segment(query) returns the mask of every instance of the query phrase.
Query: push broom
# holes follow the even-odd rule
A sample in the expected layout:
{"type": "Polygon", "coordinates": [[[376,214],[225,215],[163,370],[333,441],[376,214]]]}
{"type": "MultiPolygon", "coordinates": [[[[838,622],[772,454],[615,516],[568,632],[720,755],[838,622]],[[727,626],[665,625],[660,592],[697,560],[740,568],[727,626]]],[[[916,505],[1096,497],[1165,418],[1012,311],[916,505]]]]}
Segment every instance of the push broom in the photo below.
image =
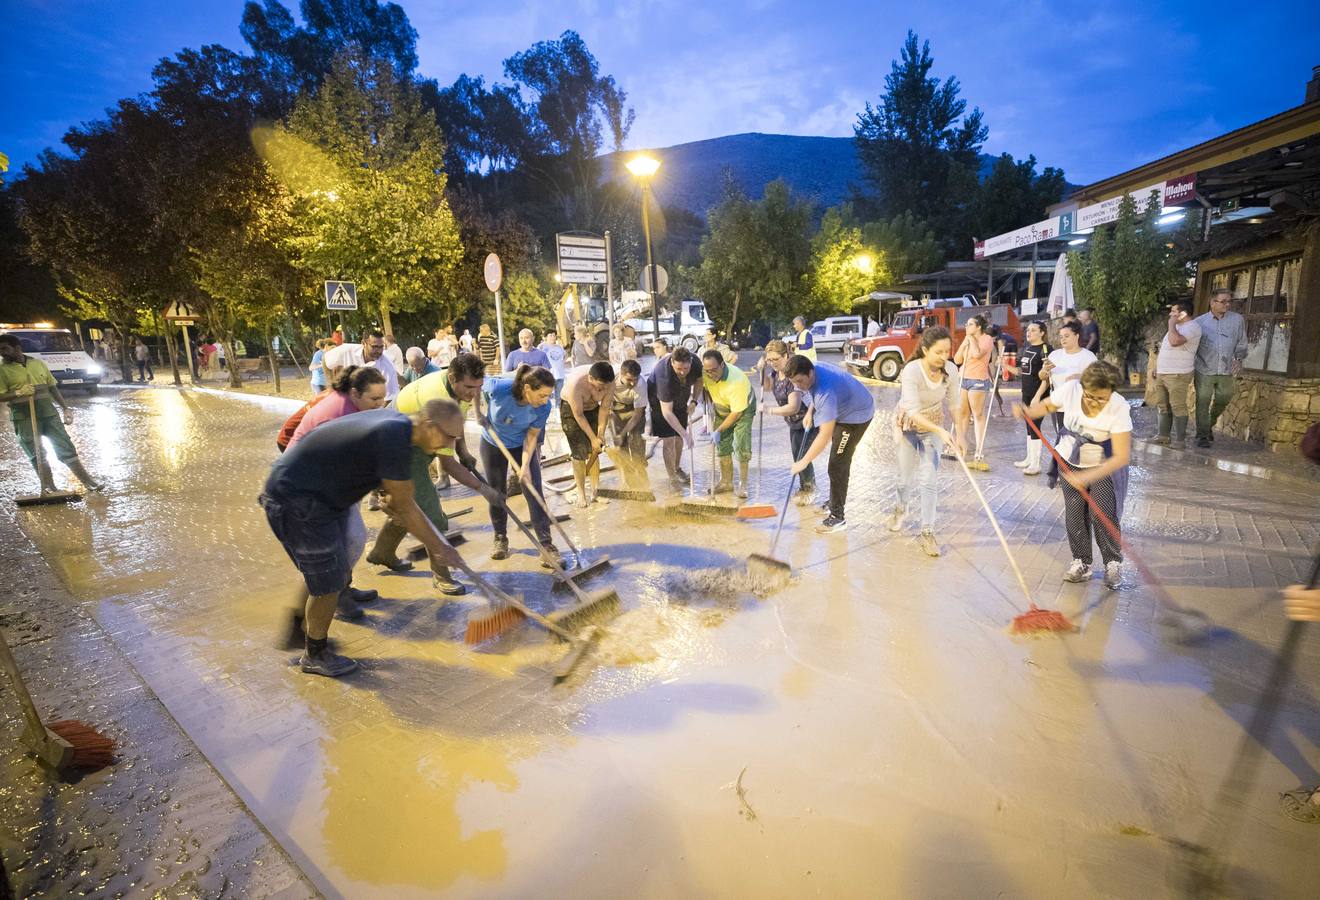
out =
{"type": "Polygon", "coordinates": [[[75,502],[82,500],[82,495],[71,491],[49,490],[46,485],[53,483],[51,471],[45,459],[43,442],[36,411],[35,392],[28,396],[28,408],[32,433],[34,459],[42,487],[39,494],[18,496],[14,499],[19,507],[75,502]]]}
{"type": "MultiPolygon", "coordinates": [[[[798,477],[797,473],[791,473],[785,497],[779,515],[779,520],[767,553],[749,555],[747,562],[747,570],[750,577],[762,579],[770,583],[780,582],[788,578],[792,572],[790,564],[775,557],[775,550],[782,531],[788,507],[791,501],[794,486],[798,477]]],[[[798,453],[794,455],[794,464],[798,462],[807,449],[807,443],[805,438],[800,444],[798,453]]]]}
{"type": "MultiPolygon", "coordinates": [[[[763,458],[762,454],[764,434],[764,390],[762,389],[758,406],[757,472],[757,496],[759,500],[762,496],[763,466],[763,458]]],[[[776,511],[773,504],[745,504],[736,511],[736,517],[740,519],[753,519],[773,517],[776,511]]]]}
{"type": "Polygon", "coordinates": [[[84,723],[74,720],[64,720],[45,724],[23,680],[17,664],[4,637],[0,631],[0,666],[9,676],[23,711],[26,726],[20,739],[41,761],[53,769],[63,772],[78,770],[91,771],[113,764],[115,743],[84,723]]]}
{"type": "MultiPolygon", "coordinates": [[[[739,507],[716,502],[716,493],[718,446],[713,437],[713,411],[708,405],[705,412],[708,434],[712,435],[711,446],[711,460],[710,467],[711,473],[708,497],[704,500],[697,500],[695,493],[695,483],[690,483],[688,496],[679,504],[679,509],[684,512],[693,512],[705,515],[717,515],[732,516],[737,514],[739,507]]],[[[690,465],[695,476],[695,447],[689,451],[690,465]]]]}

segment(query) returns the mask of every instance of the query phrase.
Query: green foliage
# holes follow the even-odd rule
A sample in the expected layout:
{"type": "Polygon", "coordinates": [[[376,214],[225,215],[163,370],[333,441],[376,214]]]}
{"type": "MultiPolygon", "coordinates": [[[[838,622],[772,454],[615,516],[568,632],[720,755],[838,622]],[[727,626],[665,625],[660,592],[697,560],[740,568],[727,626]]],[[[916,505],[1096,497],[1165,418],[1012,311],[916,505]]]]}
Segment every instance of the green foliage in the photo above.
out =
{"type": "Polygon", "coordinates": [[[811,301],[802,312],[809,319],[850,312],[856,299],[872,291],[878,286],[893,281],[885,254],[878,247],[868,244],[849,204],[826,210],[819,230],[811,242],[811,261],[806,281],[811,301]]]}
{"type": "Polygon", "coordinates": [[[778,321],[790,318],[803,301],[802,286],[811,258],[810,227],[814,212],[812,202],[795,197],[786,183],[776,180],[767,185],[762,200],[751,201],[729,182],[724,201],[710,213],[708,237],[701,243],[701,265],[689,274],[699,296],[706,302],[708,313],[714,321],[727,323],[726,332],[735,333],[741,315],[746,318],[759,317],[778,321]]]}
{"type": "MultiPolygon", "coordinates": [[[[510,347],[517,345],[517,332],[524,327],[533,329],[538,342],[545,331],[555,329],[554,302],[549,293],[532,273],[525,271],[514,271],[506,276],[501,289],[501,304],[505,327],[505,338],[510,347]]],[[[494,331],[496,322],[494,297],[488,290],[479,304],[480,321],[490,323],[494,331]]]]}
{"type": "Polygon", "coordinates": [[[981,238],[993,236],[1031,224],[1044,218],[1046,207],[1058,202],[1062,198],[1065,182],[1062,170],[1048,166],[1038,175],[1035,170],[1036,160],[1034,155],[1018,162],[1007,152],[996,159],[989,176],[982,182],[977,213],[977,236],[981,238]]]}
{"type": "Polygon", "coordinates": [[[893,278],[897,279],[909,274],[932,272],[941,266],[944,259],[943,250],[932,229],[908,211],[890,219],[871,222],[862,226],[863,243],[874,248],[882,255],[893,278]]]}
{"type": "Polygon", "coordinates": [[[1187,270],[1185,260],[1169,246],[1169,236],[1160,232],[1154,223],[1162,211],[1158,192],[1152,192],[1150,200],[1139,205],[1130,195],[1120,202],[1119,219],[1110,225],[1096,228],[1085,249],[1068,253],[1068,268],[1079,307],[1092,307],[1102,331],[1103,350],[1124,365],[1130,351],[1140,343],[1143,332],[1157,313],[1177,294],[1187,288],[1187,270]]]}
{"type": "Polygon", "coordinates": [[[949,253],[965,253],[970,235],[970,218],[976,195],[980,147],[988,135],[978,108],[968,113],[955,76],[942,81],[929,75],[933,63],[928,42],[919,42],[917,35],[909,30],[898,61],[893,62],[885,81],[885,93],[876,108],[867,103],[853,130],[864,175],[879,195],[873,200],[882,219],[908,213],[932,225],[949,253]]]}
{"type": "Polygon", "coordinates": [[[424,110],[414,87],[397,79],[388,63],[352,51],[338,58],[318,93],[301,100],[265,150],[275,172],[294,191],[292,244],[299,266],[318,278],[345,278],[358,282],[359,300],[376,305],[386,331],[391,330],[390,309],[416,310],[432,302],[462,257],[458,225],[446,201],[442,138],[433,117],[424,110]]]}

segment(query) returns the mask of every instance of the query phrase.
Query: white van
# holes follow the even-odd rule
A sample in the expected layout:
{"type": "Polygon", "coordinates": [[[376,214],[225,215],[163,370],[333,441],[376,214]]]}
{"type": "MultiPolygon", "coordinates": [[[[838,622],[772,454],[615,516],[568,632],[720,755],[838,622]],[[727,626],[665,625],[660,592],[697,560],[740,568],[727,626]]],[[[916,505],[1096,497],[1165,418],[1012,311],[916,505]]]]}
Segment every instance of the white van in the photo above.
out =
{"type": "MultiPolygon", "coordinates": [[[[834,316],[814,322],[811,326],[814,346],[817,351],[843,351],[851,341],[864,335],[864,322],[862,316],[834,316]]],[[[785,342],[795,342],[797,338],[796,332],[782,336],[785,342]]]]}
{"type": "Polygon", "coordinates": [[[0,334],[12,334],[18,337],[24,354],[39,359],[47,365],[60,388],[71,387],[81,387],[94,394],[104,373],[103,367],[82,350],[73,334],[67,329],[56,328],[46,323],[30,324],[0,324],[0,334]]]}

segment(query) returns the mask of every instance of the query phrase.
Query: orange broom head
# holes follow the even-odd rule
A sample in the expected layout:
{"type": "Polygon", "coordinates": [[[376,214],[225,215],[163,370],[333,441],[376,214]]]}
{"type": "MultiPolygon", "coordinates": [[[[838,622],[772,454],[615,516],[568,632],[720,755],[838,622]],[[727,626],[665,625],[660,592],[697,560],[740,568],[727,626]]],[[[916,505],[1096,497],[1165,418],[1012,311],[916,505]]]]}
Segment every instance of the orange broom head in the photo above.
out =
{"type": "Polygon", "coordinates": [[[736,514],[736,518],[743,519],[769,518],[778,515],[778,510],[772,505],[748,505],[739,508],[736,514]]]}
{"type": "Polygon", "coordinates": [[[48,729],[72,746],[72,756],[67,763],[67,767],[92,771],[111,765],[114,761],[115,742],[84,723],[76,720],[63,720],[49,724],[48,729]]]}
{"type": "Polygon", "coordinates": [[[1014,618],[1010,628],[1010,634],[1028,634],[1046,632],[1072,632],[1077,630],[1076,626],[1059,611],[1040,609],[1033,604],[1029,611],[1014,618]]]}
{"type": "Polygon", "coordinates": [[[494,610],[483,616],[469,618],[464,639],[467,645],[476,645],[502,635],[518,625],[525,617],[522,612],[511,606],[507,606],[494,610]]]}

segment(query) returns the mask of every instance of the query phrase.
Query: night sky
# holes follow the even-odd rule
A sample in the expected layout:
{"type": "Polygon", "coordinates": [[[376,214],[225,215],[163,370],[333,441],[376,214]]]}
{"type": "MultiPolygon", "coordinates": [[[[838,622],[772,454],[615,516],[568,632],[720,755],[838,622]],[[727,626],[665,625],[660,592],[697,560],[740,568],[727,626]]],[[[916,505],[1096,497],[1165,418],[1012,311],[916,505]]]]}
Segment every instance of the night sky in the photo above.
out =
{"type": "MultiPolygon", "coordinates": [[[[570,28],[580,32],[606,73],[615,75],[638,113],[630,147],[658,147],[745,131],[848,136],[857,112],[880,95],[890,65],[909,26],[931,42],[938,76],[957,74],[969,103],[982,108],[990,131],[986,152],[1034,153],[1042,164],[1060,165],[1074,184],[1094,181],[1299,104],[1313,65],[1320,65],[1320,2],[1283,0],[1252,4],[1209,2],[1010,3],[778,2],[771,0],[556,0],[552,2],[405,2],[403,6],[419,34],[420,73],[448,85],[461,72],[498,79],[503,58],[570,28]]],[[[117,99],[149,89],[152,64],[183,47],[215,42],[246,51],[238,32],[240,0],[6,0],[3,7],[5,89],[0,100],[0,145],[16,168],[59,139],[69,125],[99,117],[117,99]]]]}

